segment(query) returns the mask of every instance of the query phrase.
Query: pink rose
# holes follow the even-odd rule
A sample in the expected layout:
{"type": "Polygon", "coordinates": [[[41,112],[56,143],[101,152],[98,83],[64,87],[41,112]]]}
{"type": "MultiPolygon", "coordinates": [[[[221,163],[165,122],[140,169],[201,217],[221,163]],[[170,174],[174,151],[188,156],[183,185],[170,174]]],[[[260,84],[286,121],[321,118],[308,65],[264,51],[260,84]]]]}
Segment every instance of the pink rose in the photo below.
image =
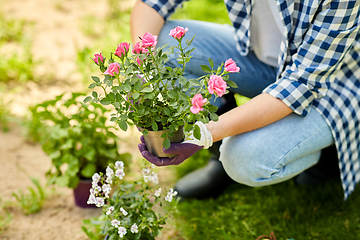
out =
{"type": "Polygon", "coordinates": [[[225,71],[233,73],[235,72],[239,72],[240,70],[240,69],[232,59],[233,58],[229,58],[229,59],[225,61],[225,71]]]}
{"type": "Polygon", "coordinates": [[[115,52],[115,55],[121,58],[122,57],[126,55],[128,53],[129,49],[129,43],[125,42],[119,44],[118,43],[117,48],[115,52]]]}
{"type": "Polygon", "coordinates": [[[177,26],[179,27],[176,27],[170,30],[170,31],[169,35],[176,39],[181,39],[185,34],[188,30],[187,26],[185,29],[183,27],[177,26]]]}
{"type": "Polygon", "coordinates": [[[155,36],[149,33],[145,33],[143,37],[142,38],[142,47],[146,48],[151,47],[155,47],[157,43],[157,36],[155,36]]]}
{"type": "Polygon", "coordinates": [[[119,74],[120,66],[118,63],[114,62],[115,63],[110,63],[107,69],[103,74],[114,76],[114,72],[115,73],[119,74]]]}
{"type": "Polygon", "coordinates": [[[132,53],[133,52],[135,54],[147,53],[148,51],[148,50],[142,47],[141,48],[140,42],[137,42],[133,47],[132,53]]]}
{"type": "Polygon", "coordinates": [[[140,58],[137,58],[136,61],[139,66],[142,66],[143,62],[140,58]]]}
{"type": "Polygon", "coordinates": [[[101,61],[101,64],[104,60],[104,59],[101,53],[99,54],[94,54],[94,58],[91,59],[94,61],[98,66],[101,61]]]}
{"type": "Polygon", "coordinates": [[[202,95],[198,93],[199,94],[197,94],[192,98],[191,102],[193,106],[190,107],[190,111],[194,114],[196,114],[205,109],[202,108],[204,104],[205,104],[207,100],[206,97],[204,100],[202,95]]]}
{"type": "Polygon", "coordinates": [[[214,94],[214,92],[220,97],[224,96],[223,95],[226,91],[227,84],[226,83],[221,76],[213,75],[211,75],[208,84],[208,91],[212,94],[214,94]]]}

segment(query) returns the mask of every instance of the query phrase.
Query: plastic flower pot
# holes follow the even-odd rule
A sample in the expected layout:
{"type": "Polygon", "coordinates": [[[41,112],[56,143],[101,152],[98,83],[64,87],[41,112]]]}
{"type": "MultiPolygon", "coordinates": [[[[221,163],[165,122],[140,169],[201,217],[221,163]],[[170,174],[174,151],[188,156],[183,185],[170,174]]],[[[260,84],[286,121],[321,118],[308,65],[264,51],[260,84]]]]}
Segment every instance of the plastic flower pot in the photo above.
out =
{"type": "MultiPolygon", "coordinates": [[[[163,152],[163,144],[164,138],[160,137],[164,132],[168,132],[170,130],[161,130],[159,131],[148,131],[148,135],[144,135],[145,143],[147,147],[148,151],[149,151],[156,156],[161,157],[174,157],[177,155],[172,154],[168,154],[163,152]]],[[[183,127],[180,127],[178,131],[174,132],[175,135],[173,137],[169,137],[171,143],[172,142],[181,142],[183,139],[184,132],[183,131],[183,127]]],[[[142,131],[142,129],[139,130],[142,131]]]]}
{"type": "Polygon", "coordinates": [[[85,208],[97,208],[96,205],[92,204],[87,204],[87,202],[89,198],[90,193],[90,189],[92,186],[92,180],[88,179],[80,179],[80,181],[78,185],[73,191],[74,195],[75,203],[78,207],[85,208]]]}

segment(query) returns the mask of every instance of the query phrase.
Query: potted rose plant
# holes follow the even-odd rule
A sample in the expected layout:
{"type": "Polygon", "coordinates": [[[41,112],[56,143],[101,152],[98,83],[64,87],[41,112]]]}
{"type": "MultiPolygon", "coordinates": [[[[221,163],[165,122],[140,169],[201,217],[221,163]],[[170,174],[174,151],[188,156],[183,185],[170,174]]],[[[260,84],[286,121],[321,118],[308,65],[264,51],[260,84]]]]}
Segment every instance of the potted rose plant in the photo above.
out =
{"type": "Polygon", "coordinates": [[[55,99],[46,101],[38,104],[30,108],[32,114],[32,118],[29,127],[33,131],[31,135],[34,139],[39,141],[44,151],[49,157],[52,163],[49,170],[46,174],[50,184],[55,184],[65,187],[74,188],[75,203],[81,207],[89,207],[94,205],[87,205],[87,201],[91,184],[91,178],[93,174],[99,171],[104,171],[109,163],[113,163],[119,159],[129,164],[132,156],[128,153],[119,154],[119,138],[114,132],[115,128],[109,124],[106,115],[110,111],[100,104],[95,103],[83,104],[85,93],[74,93],[68,94],[64,93],[55,97],[55,99]]]}
{"type": "Polygon", "coordinates": [[[108,165],[105,172],[95,173],[92,178],[92,186],[88,203],[93,204],[103,209],[103,213],[99,218],[87,222],[92,226],[98,226],[95,231],[85,226],[82,227],[83,231],[88,235],[90,239],[99,239],[100,236],[106,236],[105,239],[154,239],[159,235],[160,231],[166,223],[166,220],[173,214],[179,199],[174,198],[178,193],[171,188],[166,191],[158,186],[158,177],[157,173],[153,171],[148,163],[142,170],[141,175],[131,176],[128,180],[125,175],[124,164],[121,160],[108,165]]]}
{"type": "Polygon", "coordinates": [[[157,37],[147,33],[140,37],[141,41],[135,44],[130,54],[130,44],[125,42],[118,45],[115,53],[111,53],[108,63],[102,53],[95,54],[94,61],[99,67],[103,77],[102,81],[98,76],[92,76],[93,81],[88,88],[101,88],[103,93],[93,91],[91,96],[85,98],[84,102],[99,102],[105,105],[112,104],[116,111],[111,115],[111,121],[116,122],[121,129],[126,131],[129,125],[136,125],[142,132],[149,150],[157,155],[161,154],[162,147],[168,148],[176,132],[180,131],[180,138],[174,141],[180,141],[184,138],[182,129],[186,132],[193,131],[195,137],[200,139],[200,128],[192,124],[197,121],[207,123],[210,119],[216,121],[218,117],[216,113],[217,107],[210,105],[209,100],[214,93],[217,98],[227,93],[229,86],[236,87],[235,83],[229,80],[228,72],[238,72],[239,69],[231,58],[215,69],[213,61],[209,58],[209,66],[205,65],[200,66],[205,73],[201,78],[187,80],[184,76],[186,65],[191,59],[191,52],[195,49],[190,47],[194,39],[183,41],[187,28],[177,27],[170,31],[169,35],[178,41],[178,46],[170,46],[168,51],[164,50],[165,46],[156,49],[157,37]],[[151,131],[160,132],[162,139],[161,151],[153,150],[146,137],[151,131]],[[180,67],[171,68],[165,65],[171,55],[176,55],[180,67]]]}

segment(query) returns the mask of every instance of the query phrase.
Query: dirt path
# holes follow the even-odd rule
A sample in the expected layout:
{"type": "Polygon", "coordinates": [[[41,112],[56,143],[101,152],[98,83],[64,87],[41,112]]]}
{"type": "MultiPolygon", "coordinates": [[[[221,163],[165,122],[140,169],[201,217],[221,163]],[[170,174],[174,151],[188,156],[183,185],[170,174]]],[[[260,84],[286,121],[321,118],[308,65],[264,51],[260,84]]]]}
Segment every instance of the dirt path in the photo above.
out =
{"type": "MultiPolygon", "coordinates": [[[[30,1],[14,0],[0,0],[0,10],[8,17],[14,19],[24,19],[32,24],[33,40],[33,47],[32,52],[36,61],[40,59],[42,63],[35,71],[39,74],[51,72],[57,81],[45,85],[41,85],[30,82],[23,87],[4,94],[5,100],[11,102],[11,113],[16,116],[24,116],[29,105],[42,102],[66,91],[80,91],[84,89],[79,76],[73,73],[76,69],[75,59],[77,50],[87,45],[91,40],[82,34],[79,28],[82,18],[90,14],[100,17],[107,13],[107,1],[87,0],[34,0],[30,1]]],[[[55,192],[50,194],[50,198],[46,200],[41,212],[27,216],[21,213],[17,207],[11,207],[12,218],[6,231],[0,235],[0,240],[46,240],[78,240],[87,239],[81,228],[83,219],[98,216],[101,210],[96,209],[82,209],[75,206],[71,189],[56,187],[55,192]]],[[[34,187],[30,180],[30,176],[39,179],[44,186],[46,181],[45,172],[50,168],[50,160],[42,150],[40,145],[27,142],[23,135],[23,130],[19,125],[11,124],[10,131],[5,133],[0,130],[0,164],[1,168],[0,187],[0,198],[3,202],[10,201],[14,202],[13,192],[23,191],[27,193],[27,187],[34,187]]],[[[140,157],[136,147],[139,135],[135,132],[122,133],[120,137],[125,140],[121,147],[121,151],[132,153],[135,159],[140,157]]],[[[171,178],[169,172],[162,170],[162,174],[167,178],[171,178]]],[[[168,240],[167,236],[172,232],[169,228],[162,238],[168,240]]],[[[126,6],[131,6],[128,0],[126,6]]]]}

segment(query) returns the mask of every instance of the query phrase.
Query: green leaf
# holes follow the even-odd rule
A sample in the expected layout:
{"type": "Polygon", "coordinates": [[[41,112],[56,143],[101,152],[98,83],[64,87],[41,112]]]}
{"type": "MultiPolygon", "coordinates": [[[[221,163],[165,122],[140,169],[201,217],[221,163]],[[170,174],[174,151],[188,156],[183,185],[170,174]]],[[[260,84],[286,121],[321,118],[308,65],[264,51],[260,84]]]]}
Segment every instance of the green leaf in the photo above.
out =
{"type": "Polygon", "coordinates": [[[143,89],[142,88],[141,92],[149,93],[153,91],[150,87],[147,87],[143,89]]]}
{"type": "Polygon", "coordinates": [[[227,80],[227,84],[231,87],[234,88],[238,88],[237,84],[234,82],[229,80],[228,82],[227,80]]]}
{"type": "Polygon", "coordinates": [[[98,96],[97,92],[93,91],[92,94],[93,97],[95,98],[99,97],[98,96]]]}
{"type": "Polygon", "coordinates": [[[171,143],[169,138],[165,138],[163,142],[163,148],[164,146],[166,150],[167,149],[169,148],[171,143]]]}
{"type": "Polygon", "coordinates": [[[100,103],[104,105],[108,105],[111,104],[111,100],[107,98],[102,98],[104,99],[101,99],[100,103]]]}
{"type": "Polygon", "coordinates": [[[171,98],[176,99],[177,97],[177,95],[175,91],[171,90],[167,92],[167,95],[171,98]]]}
{"type": "Polygon", "coordinates": [[[67,187],[69,183],[70,178],[68,177],[70,176],[64,175],[62,176],[61,176],[57,178],[55,183],[59,186],[63,187],[67,187]]]}
{"type": "Polygon", "coordinates": [[[95,88],[97,85],[96,83],[91,83],[88,88],[91,89],[95,88]]]}
{"type": "Polygon", "coordinates": [[[212,59],[211,58],[207,59],[209,60],[209,63],[212,69],[214,68],[214,63],[212,59]]]}
{"type": "Polygon", "coordinates": [[[182,76],[178,78],[179,83],[182,85],[186,85],[186,84],[188,80],[184,77],[182,76]]]}
{"type": "Polygon", "coordinates": [[[96,76],[95,76],[90,77],[92,78],[94,82],[99,83],[100,81],[100,79],[96,76]]]}
{"type": "Polygon", "coordinates": [[[169,114],[171,114],[169,109],[165,107],[166,108],[163,108],[164,113],[169,116],[171,115],[169,114]]]}
{"type": "Polygon", "coordinates": [[[60,157],[61,153],[60,151],[55,151],[53,152],[49,154],[48,153],[48,157],[52,160],[57,158],[60,157]]]}
{"type": "Polygon", "coordinates": [[[151,120],[152,126],[153,131],[158,131],[158,125],[153,119],[151,120]]]}
{"type": "Polygon", "coordinates": [[[88,97],[84,98],[83,102],[86,103],[90,102],[93,98],[90,96],[86,96],[88,97]]]}
{"type": "Polygon", "coordinates": [[[216,121],[218,121],[218,115],[215,113],[211,113],[210,116],[211,120],[216,121]]]}
{"type": "Polygon", "coordinates": [[[200,129],[201,128],[197,125],[194,126],[194,132],[193,130],[194,136],[195,138],[199,140],[200,140],[201,136],[200,129]]]}
{"type": "Polygon", "coordinates": [[[201,85],[198,80],[194,79],[190,79],[189,81],[191,86],[201,86],[201,85]]]}
{"type": "Polygon", "coordinates": [[[212,72],[209,66],[205,65],[201,65],[201,69],[205,72],[207,73],[211,73],[212,72]]]}
{"type": "Polygon", "coordinates": [[[133,99],[135,99],[139,98],[140,94],[136,92],[132,94],[133,99]]]}
{"type": "Polygon", "coordinates": [[[96,172],[96,165],[92,163],[90,163],[86,165],[81,171],[81,173],[84,177],[89,178],[96,172]]]}
{"type": "Polygon", "coordinates": [[[119,121],[118,125],[123,131],[127,131],[128,126],[126,122],[122,120],[120,121],[119,121]]]}

